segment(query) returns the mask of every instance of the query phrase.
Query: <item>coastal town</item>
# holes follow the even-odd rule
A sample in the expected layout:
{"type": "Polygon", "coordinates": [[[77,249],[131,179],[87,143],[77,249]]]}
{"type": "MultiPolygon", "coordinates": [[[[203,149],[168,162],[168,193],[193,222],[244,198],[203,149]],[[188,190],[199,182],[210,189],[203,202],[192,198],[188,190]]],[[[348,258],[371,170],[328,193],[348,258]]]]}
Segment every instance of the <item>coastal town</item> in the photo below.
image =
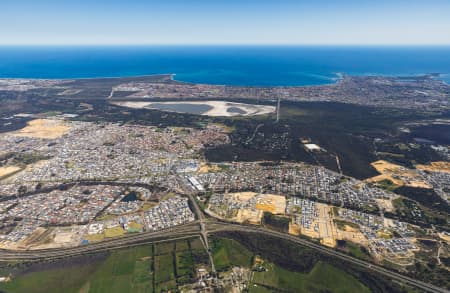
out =
{"type": "MultiPolygon", "coordinates": [[[[229,86],[185,83],[173,80],[174,75],[163,75],[154,77],[129,79],[105,80],[106,88],[99,88],[97,92],[101,92],[103,97],[112,101],[127,98],[135,101],[141,99],[184,99],[192,98],[205,100],[210,99],[255,99],[259,101],[272,101],[278,97],[286,101],[333,102],[339,102],[355,104],[411,109],[421,107],[425,110],[440,111],[450,108],[448,97],[450,93],[450,86],[439,79],[437,75],[428,75],[408,77],[360,76],[340,76],[335,84],[315,86],[287,87],[261,87],[229,86]]],[[[40,80],[18,79],[0,79],[0,91],[21,92],[51,88],[60,97],[78,97],[82,95],[87,98],[91,95],[91,90],[87,90],[83,87],[83,83],[78,84],[72,80],[40,80]]]]}

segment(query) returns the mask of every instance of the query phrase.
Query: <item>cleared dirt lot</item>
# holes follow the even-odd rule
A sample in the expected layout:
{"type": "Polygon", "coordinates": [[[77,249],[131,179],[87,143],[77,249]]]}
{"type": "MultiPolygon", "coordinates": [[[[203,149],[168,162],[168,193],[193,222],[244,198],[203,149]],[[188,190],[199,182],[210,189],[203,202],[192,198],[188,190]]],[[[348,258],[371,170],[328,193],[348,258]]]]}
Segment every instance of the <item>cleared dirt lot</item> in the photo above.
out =
{"type": "Polygon", "coordinates": [[[416,165],[415,167],[420,170],[435,172],[445,172],[450,173],[450,162],[440,161],[436,162],[431,162],[431,164],[427,165],[416,165]]]}
{"type": "Polygon", "coordinates": [[[422,188],[432,188],[432,186],[427,182],[415,171],[402,166],[391,163],[383,160],[379,160],[372,163],[371,164],[381,175],[369,178],[365,181],[370,182],[379,182],[385,180],[389,180],[394,184],[398,186],[406,186],[422,188]]]}
{"type": "Polygon", "coordinates": [[[235,221],[240,223],[247,222],[255,224],[260,224],[264,211],[270,212],[274,214],[284,214],[286,207],[286,199],[284,196],[269,194],[261,194],[253,192],[240,192],[238,193],[226,194],[231,198],[233,202],[240,203],[247,207],[241,208],[236,211],[235,215],[231,215],[231,220],[235,221]]]}
{"type": "Polygon", "coordinates": [[[375,199],[375,200],[381,208],[382,208],[386,211],[390,212],[394,212],[395,210],[393,203],[391,199],[375,199]]]}
{"type": "Polygon", "coordinates": [[[60,137],[68,132],[70,128],[63,120],[51,119],[34,119],[36,120],[29,121],[27,126],[18,131],[13,135],[21,137],[27,137],[47,139],[54,139],[60,137]]]}
{"type": "Polygon", "coordinates": [[[16,166],[8,166],[4,167],[0,167],[0,178],[8,176],[20,170],[21,170],[21,168],[16,166]]]}

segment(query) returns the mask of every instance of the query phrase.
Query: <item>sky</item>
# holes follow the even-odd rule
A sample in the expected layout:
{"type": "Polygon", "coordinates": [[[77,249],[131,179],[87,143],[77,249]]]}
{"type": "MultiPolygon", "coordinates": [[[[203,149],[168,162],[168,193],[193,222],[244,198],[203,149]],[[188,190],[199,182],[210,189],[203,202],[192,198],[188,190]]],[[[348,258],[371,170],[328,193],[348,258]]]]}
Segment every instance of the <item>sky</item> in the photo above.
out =
{"type": "Polygon", "coordinates": [[[202,44],[217,45],[221,44],[266,45],[416,45],[450,45],[450,0],[271,0],[162,0],[158,1],[148,0],[0,0],[0,45],[141,45],[202,44]]]}

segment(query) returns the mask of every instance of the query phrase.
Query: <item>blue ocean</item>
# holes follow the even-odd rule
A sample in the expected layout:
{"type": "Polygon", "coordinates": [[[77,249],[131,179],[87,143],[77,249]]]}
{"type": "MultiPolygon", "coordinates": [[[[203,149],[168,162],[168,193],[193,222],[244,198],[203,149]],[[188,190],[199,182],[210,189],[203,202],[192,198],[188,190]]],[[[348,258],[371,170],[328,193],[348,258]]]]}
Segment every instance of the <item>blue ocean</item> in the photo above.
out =
{"type": "Polygon", "coordinates": [[[136,46],[132,47],[122,46],[81,46],[69,47],[57,46],[21,47],[8,46],[0,48],[0,78],[69,78],[114,77],[170,73],[174,73],[176,80],[199,83],[235,85],[317,85],[335,82],[342,74],[353,75],[417,75],[429,73],[440,73],[442,79],[450,83],[450,47],[385,47],[281,46],[136,46]]]}

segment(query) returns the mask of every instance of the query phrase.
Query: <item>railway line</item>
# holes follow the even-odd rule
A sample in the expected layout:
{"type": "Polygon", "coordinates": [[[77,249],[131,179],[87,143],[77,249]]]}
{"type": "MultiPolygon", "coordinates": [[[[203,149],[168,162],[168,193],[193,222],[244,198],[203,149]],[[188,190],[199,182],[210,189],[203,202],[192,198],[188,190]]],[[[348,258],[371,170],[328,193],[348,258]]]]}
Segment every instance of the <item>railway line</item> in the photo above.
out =
{"type": "Polygon", "coordinates": [[[264,234],[265,235],[283,239],[299,244],[306,247],[314,249],[324,254],[329,255],[371,271],[376,272],[388,278],[399,281],[414,287],[430,292],[448,293],[449,291],[443,288],[417,280],[382,267],[359,259],[337,251],[312,242],[304,239],[287,234],[259,227],[246,226],[235,224],[227,224],[221,223],[219,224],[211,224],[211,233],[240,231],[240,232],[264,234]]]}
{"type": "MultiPolygon", "coordinates": [[[[150,243],[195,237],[200,237],[203,241],[207,240],[207,235],[228,232],[239,232],[260,234],[290,241],[315,250],[326,255],[331,256],[360,267],[366,270],[378,273],[390,279],[402,282],[406,284],[428,292],[448,293],[449,291],[434,285],[423,282],[371,263],[348,255],[307,240],[284,233],[279,232],[256,226],[246,225],[206,219],[202,215],[195,221],[187,224],[156,232],[147,232],[125,236],[100,242],[75,247],[33,250],[10,250],[0,249],[0,262],[30,262],[57,259],[102,252],[150,243]]],[[[209,246],[206,247],[211,257],[209,246]]],[[[194,208],[197,213],[201,210],[194,208]]]]}

